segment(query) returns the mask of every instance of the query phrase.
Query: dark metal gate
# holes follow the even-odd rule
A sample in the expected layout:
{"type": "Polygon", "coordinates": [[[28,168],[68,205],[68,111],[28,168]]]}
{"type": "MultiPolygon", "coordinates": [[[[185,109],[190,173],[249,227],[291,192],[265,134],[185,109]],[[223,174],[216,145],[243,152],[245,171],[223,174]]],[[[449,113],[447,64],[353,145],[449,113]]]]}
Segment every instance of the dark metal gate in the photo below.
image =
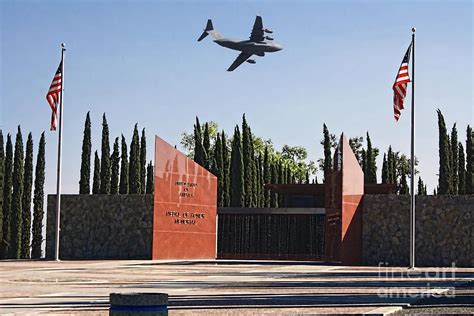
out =
{"type": "Polygon", "coordinates": [[[217,245],[217,257],[221,259],[261,259],[284,260],[309,260],[320,261],[324,259],[324,234],[325,210],[321,208],[218,208],[217,245]]]}

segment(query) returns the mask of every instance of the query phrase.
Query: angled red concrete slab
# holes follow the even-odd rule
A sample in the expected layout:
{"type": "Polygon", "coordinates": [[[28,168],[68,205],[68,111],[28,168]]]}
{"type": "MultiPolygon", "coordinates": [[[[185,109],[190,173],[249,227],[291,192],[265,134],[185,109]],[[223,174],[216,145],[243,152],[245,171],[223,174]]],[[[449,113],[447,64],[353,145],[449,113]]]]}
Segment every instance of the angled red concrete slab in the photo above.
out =
{"type": "Polygon", "coordinates": [[[326,198],[325,196],[326,210],[325,241],[325,250],[326,260],[331,261],[339,261],[348,265],[355,265],[361,263],[362,246],[362,211],[361,204],[364,192],[364,174],[344,134],[341,137],[339,145],[334,156],[334,172],[327,177],[326,182],[326,198]]]}
{"type": "Polygon", "coordinates": [[[216,259],[216,224],[217,202],[217,179],[214,175],[179,151],[159,137],[155,135],[155,171],[153,240],[152,253],[152,259],[216,259]]]}

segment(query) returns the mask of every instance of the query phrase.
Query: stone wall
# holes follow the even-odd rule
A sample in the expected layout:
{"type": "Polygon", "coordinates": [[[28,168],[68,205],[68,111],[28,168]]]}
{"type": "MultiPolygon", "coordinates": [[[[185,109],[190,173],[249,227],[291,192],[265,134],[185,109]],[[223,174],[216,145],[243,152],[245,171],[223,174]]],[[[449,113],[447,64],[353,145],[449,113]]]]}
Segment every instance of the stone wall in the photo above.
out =
{"type": "MultiPolygon", "coordinates": [[[[454,196],[438,196],[416,196],[416,266],[450,266],[454,261],[457,267],[474,267],[474,195],[454,196]]],[[[401,195],[365,195],[363,201],[363,265],[377,265],[381,262],[386,262],[391,266],[409,266],[409,233],[410,211],[410,197],[401,195]]]]}
{"type": "MultiPolygon", "coordinates": [[[[153,195],[61,195],[61,224],[60,247],[60,258],[65,259],[151,259],[152,247],[153,213],[153,195]]],[[[54,258],[56,214],[56,195],[49,195],[47,204],[46,243],[46,258],[54,258]]]]}

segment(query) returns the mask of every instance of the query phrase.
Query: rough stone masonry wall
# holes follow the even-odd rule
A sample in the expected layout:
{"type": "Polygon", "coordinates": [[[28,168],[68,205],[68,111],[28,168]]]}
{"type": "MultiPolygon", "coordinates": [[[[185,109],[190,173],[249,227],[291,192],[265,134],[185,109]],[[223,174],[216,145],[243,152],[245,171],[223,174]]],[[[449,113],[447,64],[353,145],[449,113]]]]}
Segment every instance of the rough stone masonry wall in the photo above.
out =
{"type": "MultiPolygon", "coordinates": [[[[440,196],[416,196],[416,266],[451,266],[453,261],[459,267],[474,267],[474,195],[440,196]]],[[[409,231],[410,209],[410,197],[405,195],[365,195],[363,201],[363,265],[377,265],[381,262],[386,262],[391,266],[409,266],[409,231]]]]}
{"type": "MultiPolygon", "coordinates": [[[[153,220],[153,195],[61,195],[61,224],[60,247],[60,258],[65,259],[151,259],[153,220]]],[[[54,258],[55,231],[56,219],[56,195],[49,195],[47,206],[47,223],[46,258],[54,258]]]]}

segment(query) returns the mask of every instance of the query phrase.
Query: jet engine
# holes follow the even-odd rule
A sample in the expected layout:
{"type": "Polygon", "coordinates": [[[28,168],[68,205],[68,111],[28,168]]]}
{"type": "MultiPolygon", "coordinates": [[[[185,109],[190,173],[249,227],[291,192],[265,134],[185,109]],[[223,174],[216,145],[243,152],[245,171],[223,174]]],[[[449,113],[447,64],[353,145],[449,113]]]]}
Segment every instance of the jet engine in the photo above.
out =
{"type": "Polygon", "coordinates": [[[269,34],[273,33],[273,30],[269,29],[264,29],[265,34],[266,33],[271,33],[269,34]]]}
{"type": "Polygon", "coordinates": [[[269,36],[264,37],[267,38],[265,39],[272,41],[270,40],[274,40],[274,38],[269,36]]]}
{"type": "Polygon", "coordinates": [[[248,59],[245,61],[251,64],[256,64],[256,61],[252,59],[248,59]]]}

